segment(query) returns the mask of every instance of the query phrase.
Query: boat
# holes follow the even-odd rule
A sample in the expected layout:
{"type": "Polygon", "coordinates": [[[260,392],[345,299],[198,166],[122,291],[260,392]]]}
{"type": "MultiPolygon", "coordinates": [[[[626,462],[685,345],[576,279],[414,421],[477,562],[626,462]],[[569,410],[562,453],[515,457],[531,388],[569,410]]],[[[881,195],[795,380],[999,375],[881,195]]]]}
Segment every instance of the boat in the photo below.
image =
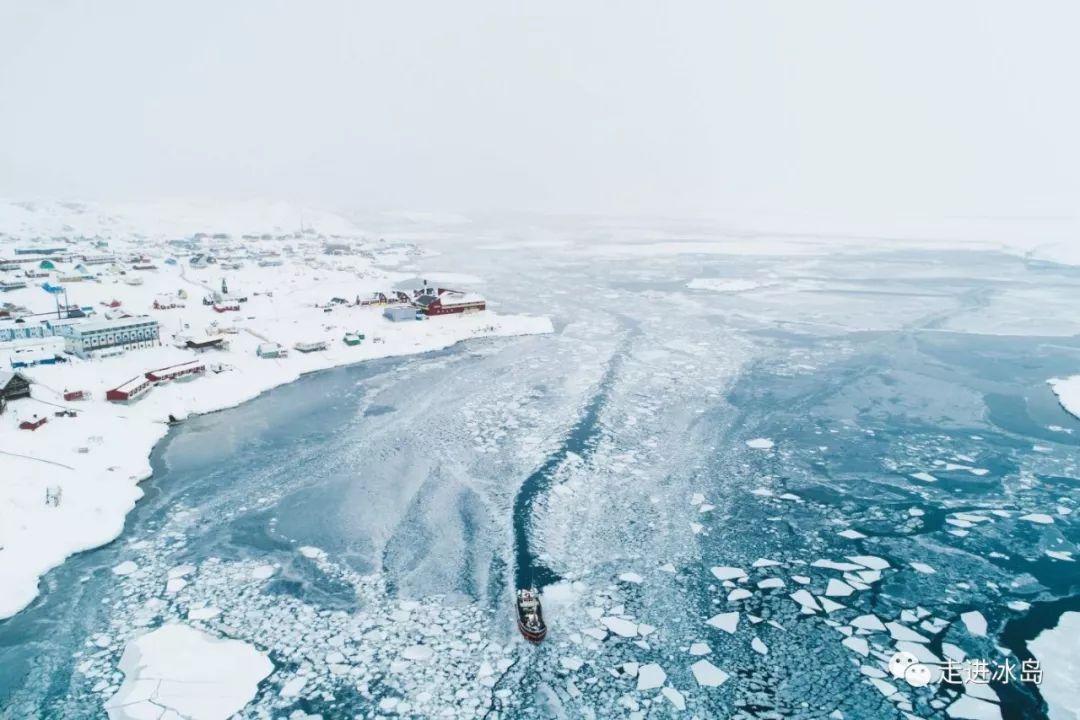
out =
{"type": "Polygon", "coordinates": [[[517,622],[519,630],[526,639],[534,643],[540,643],[546,635],[547,628],[544,622],[539,595],[535,588],[517,590],[517,622]]]}

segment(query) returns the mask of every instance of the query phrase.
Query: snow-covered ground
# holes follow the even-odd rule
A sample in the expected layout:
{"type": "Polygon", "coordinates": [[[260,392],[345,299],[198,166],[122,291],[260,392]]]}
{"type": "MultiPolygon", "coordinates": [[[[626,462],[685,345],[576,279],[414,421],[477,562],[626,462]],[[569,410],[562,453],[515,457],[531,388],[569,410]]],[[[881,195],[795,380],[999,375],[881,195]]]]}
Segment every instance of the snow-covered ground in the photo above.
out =
{"type": "MultiPolygon", "coordinates": [[[[5,480],[0,489],[0,618],[12,616],[35,598],[39,576],[75,552],[103,544],[120,534],[126,514],[142,494],[137,484],[149,474],[148,454],[167,429],[165,420],[231,407],[308,372],[372,359],[437,350],[467,339],[551,332],[551,321],[543,316],[501,315],[491,311],[394,323],[382,318],[382,306],[353,306],[354,301],[391,288],[411,275],[384,269],[419,249],[365,240],[346,220],[307,212],[307,232],[272,238],[261,235],[301,217],[301,212],[278,206],[244,208],[224,220],[172,210],[153,237],[130,234],[157,222],[158,207],[141,208],[133,215],[108,216],[69,209],[58,217],[40,210],[0,204],[0,258],[15,258],[14,248],[69,244],[63,241],[26,239],[27,228],[67,234],[71,253],[117,256],[117,264],[88,267],[98,279],[64,283],[70,304],[93,307],[100,317],[107,311],[151,316],[160,323],[161,346],[124,352],[122,356],[37,366],[21,371],[33,382],[32,399],[15,400],[0,418],[0,462],[5,480]],[[148,371],[200,358],[216,370],[191,380],[159,386],[130,405],[106,402],[106,391],[148,371]],[[211,243],[220,263],[197,269],[189,264],[192,253],[164,244],[181,230],[227,228],[211,243]],[[224,279],[232,295],[248,297],[237,312],[218,313],[201,299],[220,288],[224,279]],[[201,353],[173,346],[176,339],[212,337],[226,338],[228,348],[201,353]],[[256,347],[269,340],[290,350],[288,358],[266,359],[256,356],[256,347]],[[344,255],[326,255],[322,248],[330,232],[350,232],[331,240],[350,244],[344,255]],[[328,349],[304,354],[292,348],[297,342],[326,341],[328,349]],[[137,271],[125,257],[145,255],[156,269],[137,271]],[[42,415],[49,422],[35,431],[19,430],[19,423],[42,415]],[[90,393],[89,401],[64,402],[63,392],[76,389],[90,393]],[[341,339],[349,331],[367,335],[359,346],[346,346],[341,339]],[[164,295],[183,307],[155,311],[154,301],[164,295]],[[60,504],[45,504],[46,490],[60,492],[60,504]],[[77,417],[54,417],[61,407],[77,411],[77,417]],[[73,233],[70,223],[81,221],[86,235],[73,233]],[[318,219],[332,226],[325,236],[314,222],[318,219]],[[259,257],[281,262],[281,266],[260,266],[259,257]],[[106,239],[107,247],[93,247],[90,237],[106,239]],[[335,296],[348,303],[330,305],[335,296]]],[[[56,262],[57,270],[47,277],[26,279],[20,270],[3,275],[27,280],[28,287],[0,294],[0,299],[42,314],[54,309],[54,298],[38,286],[73,273],[78,262],[56,262]]],[[[6,370],[8,353],[0,343],[0,360],[6,370]]],[[[466,274],[449,274],[451,281],[473,279],[466,274]]]]}

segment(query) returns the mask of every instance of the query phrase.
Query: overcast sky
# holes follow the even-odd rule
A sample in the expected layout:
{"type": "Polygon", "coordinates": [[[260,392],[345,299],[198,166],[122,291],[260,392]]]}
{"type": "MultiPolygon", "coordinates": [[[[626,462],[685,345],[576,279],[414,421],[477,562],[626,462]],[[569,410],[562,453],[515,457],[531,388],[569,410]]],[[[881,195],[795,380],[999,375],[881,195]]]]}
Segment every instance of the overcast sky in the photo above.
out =
{"type": "Polygon", "coordinates": [[[187,0],[183,2],[0,0],[0,196],[112,199],[173,196],[263,197],[368,209],[489,210],[720,215],[740,209],[843,212],[1044,215],[1075,214],[1080,191],[1080,95],[1078,91],[1080,3],[1025,1],[829,1],[529,2],[187,0]]]}

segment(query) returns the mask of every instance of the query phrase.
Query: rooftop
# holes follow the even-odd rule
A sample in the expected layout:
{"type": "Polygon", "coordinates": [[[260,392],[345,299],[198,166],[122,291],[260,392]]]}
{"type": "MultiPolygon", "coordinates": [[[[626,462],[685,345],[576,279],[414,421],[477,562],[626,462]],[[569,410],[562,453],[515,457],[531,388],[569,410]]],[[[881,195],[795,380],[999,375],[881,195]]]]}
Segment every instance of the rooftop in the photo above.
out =
{"type": "Polygon", "coordinates": [[[77,329],[82,333],[85,333],[120,328],[146,324],[158,324],[154,318],[147,316],[138,316],[111,320],[88,322],[77,325],[77,329]]]}

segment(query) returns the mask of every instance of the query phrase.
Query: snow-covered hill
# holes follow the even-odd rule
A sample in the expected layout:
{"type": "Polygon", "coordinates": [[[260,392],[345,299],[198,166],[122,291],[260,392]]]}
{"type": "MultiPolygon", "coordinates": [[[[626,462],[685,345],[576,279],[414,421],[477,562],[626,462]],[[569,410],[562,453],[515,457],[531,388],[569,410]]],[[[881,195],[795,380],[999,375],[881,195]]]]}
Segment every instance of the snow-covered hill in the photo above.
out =
{"type": "Polygon", "coordinates": [[[190,235],[195,233],[258,234],[266,233],[279,234],[295,232],[305,228],[321,234],[356,236],[362,233],[352,222],[337,214],[280,202],[256,200],[223,202],[188,200],[177,200],[111,204],[65,201],[27,201],[0,199],[0,233],[23,239],[46,238],[69,235],[141,235],[149,237],[169,237],[190,235]]]}

